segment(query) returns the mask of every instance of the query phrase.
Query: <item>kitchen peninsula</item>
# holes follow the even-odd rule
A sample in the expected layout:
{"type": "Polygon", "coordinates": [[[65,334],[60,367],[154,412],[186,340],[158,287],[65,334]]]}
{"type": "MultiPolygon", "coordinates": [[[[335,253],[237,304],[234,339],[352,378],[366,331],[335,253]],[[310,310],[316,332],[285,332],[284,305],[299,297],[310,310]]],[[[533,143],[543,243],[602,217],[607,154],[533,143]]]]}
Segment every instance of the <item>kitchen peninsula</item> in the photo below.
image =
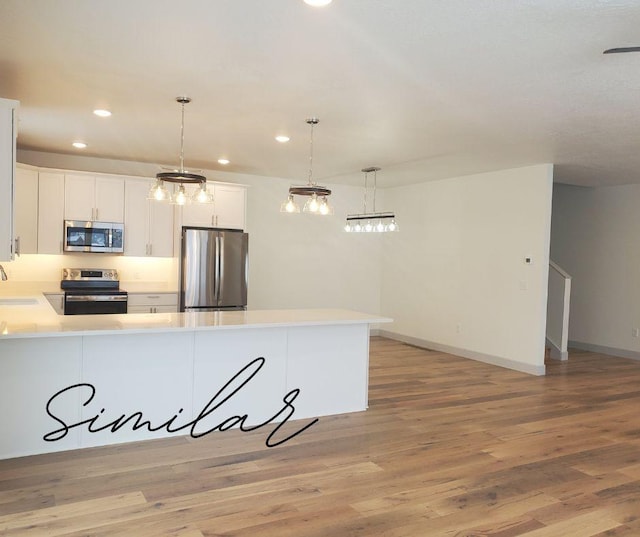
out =
{"type": "MultiPolygon", "coordinates": [[[[195,434],[217,429],[215,434],[241,422],[248,426],[269,422],[303,419],[292,429],[300,429],[314,417],[365,410],[367,406],[369,325],[391,320],[346,310],[258,310],[223,312],[57,316],[42,294],[0,297],[0,404],[3,410],[0,420],[0,459],[182,434],[195,434]],[[134,423],[143,425],[135,431],[134,423]]],[[[268,426],[265,438],[275,426],[268,426]]]]}

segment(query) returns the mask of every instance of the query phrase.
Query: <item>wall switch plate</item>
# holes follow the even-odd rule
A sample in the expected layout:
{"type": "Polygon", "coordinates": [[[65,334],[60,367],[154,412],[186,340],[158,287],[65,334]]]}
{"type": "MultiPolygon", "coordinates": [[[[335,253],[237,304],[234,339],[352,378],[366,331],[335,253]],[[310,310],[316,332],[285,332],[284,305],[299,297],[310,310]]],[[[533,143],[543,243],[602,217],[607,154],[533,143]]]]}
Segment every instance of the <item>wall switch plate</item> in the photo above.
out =
{"type": "Polygon", "coordinates": [[[634,338],[640,337],[640,328],[633,328],[632,331],[632,337],[636,337],[634,338]]]}

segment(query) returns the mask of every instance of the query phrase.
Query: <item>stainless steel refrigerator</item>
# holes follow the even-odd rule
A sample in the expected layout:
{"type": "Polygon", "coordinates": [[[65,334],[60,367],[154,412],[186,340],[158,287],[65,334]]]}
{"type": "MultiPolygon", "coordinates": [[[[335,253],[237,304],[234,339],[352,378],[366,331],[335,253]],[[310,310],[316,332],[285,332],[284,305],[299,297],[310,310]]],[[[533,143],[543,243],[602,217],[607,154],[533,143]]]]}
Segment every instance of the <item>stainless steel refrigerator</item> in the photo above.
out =
{"type": "Polygon", "coordinates": [[[246,309],[247,300],[248,254],[248,234],[240,231],[223,231],[209,228],[191,227],[183,227],[181,242],[180,293],[180,311],[242,310],[246,309]]]}

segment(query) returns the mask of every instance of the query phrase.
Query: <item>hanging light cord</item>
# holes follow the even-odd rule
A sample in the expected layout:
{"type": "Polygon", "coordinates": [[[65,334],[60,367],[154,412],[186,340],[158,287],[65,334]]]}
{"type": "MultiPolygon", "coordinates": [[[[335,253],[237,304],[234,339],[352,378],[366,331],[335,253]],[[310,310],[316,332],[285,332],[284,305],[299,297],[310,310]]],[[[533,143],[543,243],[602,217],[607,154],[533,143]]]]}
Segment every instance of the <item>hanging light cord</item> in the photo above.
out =
{"type": "Polygon", "coordinates": [[[367,184],[368,172],[365,172],[364,185],[363,206],[363,213],[366,214],[367,212],[367,189],[368,191],[367,184]]]}
{"type": "Polygon", "coordinates": [[[181,141],[180,162],[180,172],[184,174],[184,127],[185,107],[185,103],[183,100],[181,103],[182,110],[181,133],[181,141]]]}
{"type": "Polygon", "coordinates": [[[314,123],[315,122],[311,121],[309,123],[311,126],[310,148],[309,167],[310,165],[309,170],[308,181],[309,185],[313,185],[312,178],[313,156],[313,133],[314,123]]]}
{"type": "Polygon", "coordinates": [[[374,170],[374,174],[373,191],[373,213],[377,212],[376,211],[376,196],[377,176],[377,170],[374,170]]]}

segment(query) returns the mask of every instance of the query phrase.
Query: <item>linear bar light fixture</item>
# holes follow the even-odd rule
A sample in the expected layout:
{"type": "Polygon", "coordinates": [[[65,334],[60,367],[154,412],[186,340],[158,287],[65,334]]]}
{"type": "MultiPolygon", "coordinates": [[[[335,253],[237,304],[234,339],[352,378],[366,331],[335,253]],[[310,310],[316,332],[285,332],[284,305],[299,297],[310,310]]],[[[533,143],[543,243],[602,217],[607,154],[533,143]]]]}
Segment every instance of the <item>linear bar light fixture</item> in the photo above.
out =
{"type": "Polygon", "coordinates": [[[331,194],[331,190],[325,187],[317,185],[313,180],[313,127],[319,123],[319,119],[314,117],[306,120],[306,122],[311,128],[309,165],[308,184],[299,186],[290,186],[287,200],[281,204],[280,212],[289,213],[300,213],[300,208],[295,200],[294,195],[309,197],[304,206],[303,212],[319,215],[329,215],[334,213],[333,208],[328,204],[327,197],[331,194]]]}
{"type": "Polygon", "coordinates": [[[365,174],[364,187],[363,213],[347,215],[344,230],[347,232],[391,232],[398,231],[399,228],[395,220],[395,214],[392,212],[376,212],[375,206],[376,200],[377,172],[381,169],[378,167],[368,167],[361,170],[365,174]],[[372,193],[373,203],[373,212],[367,212],[368,176],[372,171],[374,174],[372,193]]]}
{"type": "Polygon", "coordinates": [[[200,203],[213,203],[213,196],[207,191],[206,184],[206,177],[202,175],[189,172],[184,169],[184,130],[185,104],[191,103],[191,98],[184,96],[180,96],[175,99],[181,106],[181,131],[180,154],[180,169],[168,172],[164,172],[156,174],[156,182],[151,188],[148,195],[148,199],[160,201],[169,201],[173,204],[184,205],[192,201],[200,203]],[[184,185],[185,184],[197,184],[200,186],[191,198],[187,194],[184,185]],[[164,184],[166,182],[175,183],[179,184],[178,190],[171,196],[164,184]]]}

